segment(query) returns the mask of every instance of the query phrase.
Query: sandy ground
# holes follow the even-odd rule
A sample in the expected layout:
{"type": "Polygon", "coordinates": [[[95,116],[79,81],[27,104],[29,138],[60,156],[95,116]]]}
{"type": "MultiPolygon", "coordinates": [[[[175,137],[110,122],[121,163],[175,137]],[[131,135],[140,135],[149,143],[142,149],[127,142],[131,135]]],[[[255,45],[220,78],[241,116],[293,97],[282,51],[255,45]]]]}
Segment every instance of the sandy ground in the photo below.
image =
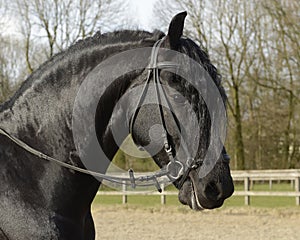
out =
{"type": "Polygon", "coordinates": [[[96,240],[137,240],[142,239],[149,240],[169,240],[173,239],[178,240],[220,240],[272,240],[300,240],[300,208],[278,209],[242,208],[228,208],[210,211],[194,212],[188,208],[168,206],[162,207],[144,208],[138,207],[117,205],[119,206],[98,206],[92,210],[96,226],[97,236],[96,240]]]}

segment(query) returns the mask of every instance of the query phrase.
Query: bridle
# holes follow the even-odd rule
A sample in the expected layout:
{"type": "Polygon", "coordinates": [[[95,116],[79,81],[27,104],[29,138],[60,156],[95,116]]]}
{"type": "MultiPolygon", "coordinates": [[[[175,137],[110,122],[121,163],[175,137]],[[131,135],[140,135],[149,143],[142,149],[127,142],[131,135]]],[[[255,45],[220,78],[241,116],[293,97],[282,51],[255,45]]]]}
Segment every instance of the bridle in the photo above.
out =
{"type": "MultiPolygon", "coordinates": [[[[182,162],[176,159],[176,154],[169,141],[171,137],[169,133],[168,135],[162,104],[162,101],[166,103],[168,108],[171,112],[171,114],[179,132],[182,129],[179,124],[177,120],[171,105],[167,98],[166,93],[164,89],[160,80],[159,70],[166,69],[175,68],[179,68],[178,64],[173,62],[167,61],[158,62],[158,55],[160,47],[165,38],[165,37],[155,43],[152,49],[150,61],[148,68],[148,72],[146,81],[144,84],[143,89],[133,113],[130,123],[130,131],[133,141],[136,142],[134,137],[133,130],[134,124],[136,120],[139,110],[147,94],[151,79],[152,74],[156,97],[156,104],[158,105],[160,122],[163,128],[161,137],[163,140],[164,146],[164,150],[170,160],[166,167],[168,174],[167,176],[172,180],[180,180],[177,186],[180,189],[187,178],[191,170],[199,168],[203,163],[203,159],[195,159],[191,156],[184,138],[182,138],[180,143],[187,158],[184,166],[182,162]]],[[[222,153],[223,157],[222,162],[229,163],[230,158],[223,147],[222,153]]]]}
{"type": "Polygon", "coordinates": [[[171,111],[174,120],[177,126],[178,130],[180,130],[180,127],[173,114],[172,107],[169,102],[160,80],[159,70],[173,68],[177,68],[178,64],[168,61],[158,62],[158,53],[161,45],[164,39],[164,38],[157,41],[154,45],[152,49],[150,61],[148,68],[148,75],[141,94],[137,104],[134,111],[130,124],[130,131],[133,141],[136,142],[134,137],[133,130],[134,124],[138,114],[140,108],[146,96],[151,80],[151,74],[152,76],[155,90],[156,98],[156,103],[159,109],[159,116],[160,122],[163,128],[161,137],[163,140],[164,146],[164,150],[168,157],[169,161],[166,167],[168,173],[168,177],[172,179],[172,180],[176,180],[183,176],[179,185],[180,187],[187,177],[189,171],[193,168],[197,168],[201,164],[200,160],[199,162],[194,161],[194,159],[190,157],[189,151],[187,151],[185,142],[183,142],[184,146],[184,150],[187,157],[186,166],[187,164],[187,170],[185,171],[183,163],[179,161],[175,158],[175,151],[172,147],[169,141],[170,136],[167,131],[162,104],[163,101],[167,103],[168,107],[171,111]]]}
{"type": "MultiPolygon", "coordinates": [[[[158,191],[162,192],[158,179],[162,177],[167,177],[173,181],[181,179],[177,187],[180,189],[187,178],[191,170],[199,168],[202,165],[203,161],[199,159],[196,160],[190,156],[189,152],[187,149],[187,145],[184,140],[181,143],[187,158],[185,165],[176,158],[175,150],[173,150],[169,141],[170,136],[167,131],[162,105],[161,106],[162,99],[167,103],[179,131],[180,127],[173,114],[172,107],[161,84],[159,73],[159,69],[177,68],[178,64],[168,61],[158,62],[158,53],[164,38],[157,41],[154,45],[152,49],[150,63],[148,67],[148,72],[147,79],[144,85],[143,90],[133,114],[130,124],[130,132],[133,138],[133,128],[140,107],[146,95],[151,79],[151,75],[153,76],[153,80],[156,92],[157,105],[159,106],[159,113],[160,119],[163,129],[162,137],[164,144],[164,150],[170,160],[166,167],[150,175],[138,176],[136,177],[132,169],[128,171],[130,177],[119,177],[92,171],[69,164],[49,156],[33,148],[17,138],[13,136],[0,127],[0,134],[8,138],[21,148],[33,155],[41,159],[43,159],[71,170],[96,177],[104,180],[123,185],[131,185],[132,189],[138,186],[142,186],[142,187],[155,185],[158,191]]],[[[223,149],[222,156],[223,154],[222,162],[229,163],[230,158],[223,149]]]]}

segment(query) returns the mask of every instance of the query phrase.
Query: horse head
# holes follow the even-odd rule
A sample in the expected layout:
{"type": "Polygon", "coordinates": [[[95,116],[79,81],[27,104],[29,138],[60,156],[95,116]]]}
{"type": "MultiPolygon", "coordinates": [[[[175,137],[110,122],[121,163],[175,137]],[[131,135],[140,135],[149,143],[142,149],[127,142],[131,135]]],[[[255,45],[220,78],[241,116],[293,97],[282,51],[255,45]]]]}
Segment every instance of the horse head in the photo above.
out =
{"type": "Polygon", "coordinates": [[[219,136],[212,132],[213,128],[223,129],[226,124],[226,118],[218,119],[219,109],[223,109],[223,116],[225,112],[226,96],[220,82],[220,76],[215,68],[211,63],[207,55],[195,42],[190,39],[182,37],[186,12],[174,16],[169,26],[168,34],[157,42],[153,47],[149,65],[142,81],[139,81],[131,86],[132,90],[137,87],[141,89],[132,94],[131,101],[135,103],[130,105],[128,123],[134,143],[140,148],[148,151],[160,168],[165,168],[170,172],[169,177],[179,190],[179,199],[181,203],[188,205],[195,210],[216,208],[221,206],[226,198],[231,196],[234,188],[229,166],[229,158],[219,136]],[[194,80],[188,81],[183,78],[191,75],[194,80]],[[197,64],[203,68],[197,70],[197,64]],[[209,109],[212,105],[215,109],[209,109]],[[182,57],[177,55],[185,55],[182,57]]]}

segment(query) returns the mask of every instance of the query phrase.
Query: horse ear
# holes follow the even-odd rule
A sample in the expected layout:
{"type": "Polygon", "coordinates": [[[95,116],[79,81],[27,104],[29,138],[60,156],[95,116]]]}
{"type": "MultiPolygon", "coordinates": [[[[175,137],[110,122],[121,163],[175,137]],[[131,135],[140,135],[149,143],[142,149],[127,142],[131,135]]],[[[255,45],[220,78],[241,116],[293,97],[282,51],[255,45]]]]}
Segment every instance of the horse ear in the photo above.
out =
{"type": "Polygon", "coordinates": [[[170,47],[172,50],[176,50],[178,46],[180,38],[182,35],[184,26],[184,22],[186,15],[187,17],[187,12],[185,11],[174,16],[170,23],[167,36],[169,40],[170,47]]]}

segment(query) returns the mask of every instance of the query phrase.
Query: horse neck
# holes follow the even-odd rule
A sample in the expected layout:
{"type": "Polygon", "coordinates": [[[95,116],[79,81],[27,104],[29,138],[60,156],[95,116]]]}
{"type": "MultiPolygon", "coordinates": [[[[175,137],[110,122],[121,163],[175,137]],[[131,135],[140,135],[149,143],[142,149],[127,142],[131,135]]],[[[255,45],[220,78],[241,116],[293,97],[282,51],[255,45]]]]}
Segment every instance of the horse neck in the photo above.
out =
{"type": "MultiPolygon", "coordinates": [[[[72,135],[72,112],[75,99],[81,84],[87,75],[91,70],[106,58],[109,57],[106,52],[112,55],[122,50],[127,50],[121,48],[116,44],[107,48],[104,46],[94,46],[94,49],[83,49],[77,53],[72,54],[68,54],[64,57],[60,55],[45,64],[28,78],[21,88],[8,103],[0,108],[0,127],[4,129],[18,138],[25,141],[33,147],[37,147],[35,143],[39,141],[44,143],[44,150],[53,156],[57,154],[55,149],[62,149],[62,145],[69,154],[69,150],[74,151],[74,147],[72,135]]],[[[128,48],[133,47],[128,44],[128,48]]]]}
{"type": "MultiPolygon", "coordinates": [[[[80,164],[80,159],[72,158],[71,154],[75,152],[75,148],[72,137],[71,121],[72,113],[72,105],[79,85],[80,79],[76,79],[65,78],[65,86],[55,89],[43,84],[44,79],[39,79],[24,91],[15,101],[13,105],[1,112],[0,117],[0,127],[27,144],[37,150],[60,161],[76,165],[80,164]]],[[[34,189],[32,192],[33,198],[39,199],[40,203],[50,209],[57,211],[61,214],[66,214],[67,208],[76,207],[78,211],[87,209],[95,194],[99,185],[97,181],[91,177],[81,175],[36,157],[19,148],[12,157],[3,160],[10,162],[6,170],[14,174],[31,177],[33,179],[22,184],[26,187],[20,185],[19,180],[15,180],[16,189],[21,192],[27,189],[34,189]],[[19,165],[24,165],[25,167],[20,171],[19,165]],[[82,194],[83,196],[79,201],[77,196],[82,194]],[[59,196],[67,196],[62,198],[59,196]]],[[[68,212],[72,212],[71,208],[68,212]]]]}
{"type": "MultiPolygon", "coordinates": [[[[61,161],[70,163],[80,167],[84,167],[78,157],[72,157],[72,153],[76,152],[73,140],[72,127],[72,113],[74,101],[78,90],[82,81],[92,68],[102,61],[101,57],[96,61],[95,57],[103,50],[99,49],[98,52],[93,52],[82,60],[76,60],[87,67],[75,73],[71,73],[67,70],[69,66],[63,66],[63,63],[57,63],[53,70],[39,70],[31,76],[34,80],[30,86],[27,86],[23,92],[13,98],[14,103],[0,112],[0,127],[29,145],[34,148],[44,153],[61,161]]],[[[19,161],[23,161],[25,165],[40,166],[41,172],[36,176],[37,180],[35,182],[41,190],[43,197],[48,196],[47,199],[52,199],[50,204],[57,209],[67,209],[75,207],[78,209],[88,207],[94,197],[99,186],[99,182],[95,178],[78,173],[69,170],[35,157],[25,157],[24,160],[19,155],[25,154],[22,151],[17,157],[19,161]],[[66,196],[56,200],[54,196],[66,196]],[[74,201],[74,198],[80,198],[82,199],[74,201]]],[[[110,131],[108,127],[110,116],[109,116],[105,125],[101,126],[101,131],[106,146],[111,146],[106,149],[112,159],[117,149],[117,148],[110,131]]],[[[13,167],[8,171],[19,171],[13,167]]],[[[120,51],[116,48],[111,54],[120,51]]],[[[31,174],[25,171],[21,174],[31,174]]],[[[115,98],[119,95],[115,93],[115,98]]],[[[31,155],[26,152],[26,156],[31,155]]],[[[8,161],[14,161],[12,158],[8,161]]],[[[114,104],[109,107],[113,108],[114,104]]],[[[72,212],[72,208],[68,211],[72,212]]]]}

